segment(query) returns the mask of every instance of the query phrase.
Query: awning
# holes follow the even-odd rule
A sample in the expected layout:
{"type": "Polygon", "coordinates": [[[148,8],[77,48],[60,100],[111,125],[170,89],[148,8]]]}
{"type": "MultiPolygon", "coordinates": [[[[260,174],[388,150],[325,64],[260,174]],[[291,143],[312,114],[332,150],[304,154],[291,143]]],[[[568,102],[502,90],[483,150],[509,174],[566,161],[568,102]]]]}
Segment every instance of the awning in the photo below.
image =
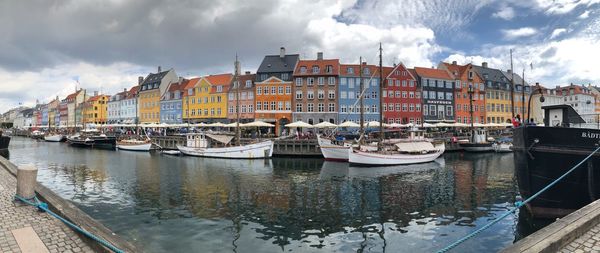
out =
{"type": "Polygon", "coordinates": [[[212,139],[222,143],[224,144],[228,144],[234,137],[232,136],[222,135],[206,134],[206,136],[212,139]]]}

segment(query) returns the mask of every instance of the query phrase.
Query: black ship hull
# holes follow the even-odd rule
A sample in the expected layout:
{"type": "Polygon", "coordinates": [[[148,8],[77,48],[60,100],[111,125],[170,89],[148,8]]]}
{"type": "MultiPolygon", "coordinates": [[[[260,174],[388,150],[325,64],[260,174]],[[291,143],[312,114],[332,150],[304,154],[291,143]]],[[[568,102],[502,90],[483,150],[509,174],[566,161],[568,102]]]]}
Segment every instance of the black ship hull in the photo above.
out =
{"type": "Polygon", "coordinates": [[[89,137],[87,138],[68,138],[67,141],[71,146],[78,147],[96,148],[107,149],[115,149],[116,147],[116,138],[114,137],[89,137]]]}
{"type": "Polygon", "coordinates": [[[0,150],[4,150],[8,149],[10,141],[11,140],[10,137],[6,136],[0,136],[0,150]]]}
{"type": "MultiPolygon", "coordinates": [[[[513,143],[515,171],[520,192],[524,199],[536,193],[566,172],[581,161],[597,148],[600,140],[600,130],[575,128],[547,127],[538,127],[532,126],[513,129],[513,143]]],[[[600,168],[600,154],[597,153],[569,175],[527,204],[527,208],[534,217],[545,218],[554,218],[564,216],[584,206],[597,199],[600,194],[600,171],[594,169],[600,168]]]]}

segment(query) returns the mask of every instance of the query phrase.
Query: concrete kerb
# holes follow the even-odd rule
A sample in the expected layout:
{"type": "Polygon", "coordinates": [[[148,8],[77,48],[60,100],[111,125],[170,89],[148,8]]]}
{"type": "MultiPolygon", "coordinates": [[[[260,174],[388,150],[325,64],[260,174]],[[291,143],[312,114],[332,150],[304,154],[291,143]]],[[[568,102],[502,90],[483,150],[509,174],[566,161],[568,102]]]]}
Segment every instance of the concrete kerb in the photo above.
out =
{"type": "MultiPolygon", "coordinates": [[[[125,240],[118,236],[103,225],[85,213],[69,201],[62,198],[46,187],[39,183],[37,183],[36,188],[37,195],[40,200],[46,202],[51,210],[87,231],[95,235],[100,237],[126,252],[142,252],[135,245],[125,240]]],[[[0,166],[16,177],[17,175],[17,166],[13,164],[3,157],[0,157],[0,166]]],[[[77,234],[88,243],[88,245],[101,252],[112,252],[98,243],[78,233],[77,234]]]]}
{"type": "Polygon", "coordinates": [[[582,208],[562,218],[540,230],[532,234],[512,245],[502,250],[503,253],[514,252],[557,252],[563,247],[584,234],[600,222],[600,200],[596,200],[582,208]]]}

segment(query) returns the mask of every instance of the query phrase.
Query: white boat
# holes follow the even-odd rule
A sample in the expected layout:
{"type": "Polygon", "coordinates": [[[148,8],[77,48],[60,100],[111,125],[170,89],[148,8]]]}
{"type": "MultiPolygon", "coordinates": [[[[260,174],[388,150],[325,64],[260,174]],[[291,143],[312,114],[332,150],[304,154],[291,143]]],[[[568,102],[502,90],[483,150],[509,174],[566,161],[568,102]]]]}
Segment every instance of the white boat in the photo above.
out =
{"type": "MultiPolygon", "coordinates": [[[[358,144],[352,144],[345,141],[335,140],[317,135],[318,144],[323,155],[325,160],[330,161],[336,161],[347,162],[349,158],[348,157],[349,152],[347,151],[351,148],[358,148],[358,144]]],[[[376,145],[370,144],[372,145],[362,145],[360,150],[367,151],[376,151],[377,149],[376,145]]]]}
{"type": "Polygon", "coordinates": [[[34,130],[33,132],[32,130],[30,137],[34,139],[40,139],[44,138],[45,134],[44,132],[38,130],[34,130]]]}
{"type": "Polygon", "coordinates": [[[126,139],[126,140],[117,141],[116,146],[117,148],[121,150],[136,151],[150,151],[150,150],[152,146],[152,142],[149,140],[126,139]]]}
{"type": "Polygon", "coordinates": [[[169,155],[173,155],[177,156],[181,154],[182,153],[178,150],[162,150],[161,153],[164,154],[169,155]]]}
{"type": "Polygon", "coordinates": [[[268,158],[272,157],[274,143],[270,140],[245,145],[235,146],[229,144],[233,138],[233,136],[211,134],[199,133],[190,133],[186,135],[186,146],[177,145],[178,150],[185,155],[194,156],[218,158],[249,159],[268,158]]]}
{"type": "Polygon", "coordinates": [[[48,135],[44,136],[44,140],[48,142],[61,142],[66,141],[66,137],[65,135],[57,134],[51,134],[53,135],[48,135]]]}
{"type": "Polygon", "coordinates": [[[364,151],[353,149],[349,149],[349,161],[351,164],[366,165],[374,165],[378,166],[389,165],[401,165],[410,164],[425,163],[433,161],[443,154],[445,150],[445,145],[442,143],[434,146],[431,142],[422,141],[424,142],[413,142],[399,143],[395,144],[396,148],[383,151],[364,151]]]}
{"type": "Polygon", "coordinates": [[[511,148],[512,148],[513,144],[511,143],[495,143],[492,145],[495,152],[500,153],[504,153],[513,152],[511,148]]]}

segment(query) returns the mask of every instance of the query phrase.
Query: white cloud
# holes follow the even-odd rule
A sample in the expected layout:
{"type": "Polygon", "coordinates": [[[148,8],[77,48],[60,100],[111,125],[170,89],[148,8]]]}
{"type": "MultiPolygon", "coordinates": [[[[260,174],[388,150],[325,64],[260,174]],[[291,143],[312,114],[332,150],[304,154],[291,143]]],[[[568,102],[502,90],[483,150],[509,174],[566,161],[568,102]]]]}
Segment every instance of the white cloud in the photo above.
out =
{"type": "Polygon", "coordinates": [[[509,6],[502,6],[500,10],[493,14],[492,16],[496,18],[500,18],[506,20],[510,20],[515,17],[515,12],[513,8],[509,6]]]}
{"type": "Polygon", "coordinates": [[[558,29],[554,29],[550,37],[550,39],[553,39],[567,32],[567,29],[563,28],[556,28],[558,29]]]}
{"type": "Polygon", "coordinates": [[[577,17],[580,19],[587,19],[589,16],[590,12],[591,11],[587,10],[579,16],[577,17]]]}
{"type": "Polygon", "coordinates": [[[502,32],[504,36],[505,39],[510,40],[518,38],[531,36],[537,34],[538,31],[534,28],[530,27],[522,27],[524,28],[512,29],[503,29],[502,32]]]}
{"type": "Polygon", "coordinates": [[[592,5],[600,2],[600,0],[536,0],[535,4],[536,3],[538,7],[544,10],[546,14],[559,14],[557,15],[569,13],[580,5],[588,7],[592,5]]]}

